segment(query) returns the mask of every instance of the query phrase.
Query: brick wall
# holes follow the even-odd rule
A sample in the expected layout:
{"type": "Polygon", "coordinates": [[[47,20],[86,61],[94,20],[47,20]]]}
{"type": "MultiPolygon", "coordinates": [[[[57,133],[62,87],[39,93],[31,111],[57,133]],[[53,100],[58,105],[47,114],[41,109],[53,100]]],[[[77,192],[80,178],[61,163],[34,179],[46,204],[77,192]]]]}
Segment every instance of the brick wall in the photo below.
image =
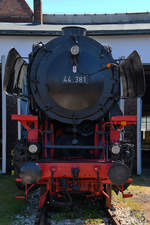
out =
{"type": "Polygon", "coordinates": [[[28,5],[25,0],[0,0],[0,22],[32,22],[33,13],[29,6],[28,5]]]}

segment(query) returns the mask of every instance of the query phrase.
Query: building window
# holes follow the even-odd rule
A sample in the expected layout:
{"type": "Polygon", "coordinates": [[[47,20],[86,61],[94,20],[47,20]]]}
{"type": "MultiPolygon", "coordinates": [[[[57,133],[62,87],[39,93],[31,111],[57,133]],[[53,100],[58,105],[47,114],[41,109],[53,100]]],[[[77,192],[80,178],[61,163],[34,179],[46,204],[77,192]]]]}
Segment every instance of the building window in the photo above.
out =
{"type": "Polygon", "coordinates": [[[147,116],[143,116],[142,119],[142,131],[150,131],[150,115],[145,115],[147,116]]]}
{"type": "Polygon", "coordinates": [[[142,122],[141,127],[143,140],[144,142],[148,142],[149,144],[150,140],[150,115],[144,115],[142,118],[142,122]]]}

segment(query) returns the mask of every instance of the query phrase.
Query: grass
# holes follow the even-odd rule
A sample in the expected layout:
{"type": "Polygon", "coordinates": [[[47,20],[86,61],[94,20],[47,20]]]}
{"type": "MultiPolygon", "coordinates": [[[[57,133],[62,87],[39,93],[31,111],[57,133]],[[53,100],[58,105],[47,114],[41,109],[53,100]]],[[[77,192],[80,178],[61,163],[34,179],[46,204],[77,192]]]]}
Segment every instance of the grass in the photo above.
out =
{"type": "MultiPolygon", "coordinates": [[[[113,199],[116,200],[114,201],[118,203],[118,206],[125,208],[126,207],[130,207],[132,211],[133,210],[141,210],[141,204],[140,204],[136,202],[134,202],[133,198],[125,198],[125,199],[123,198],[121,193],[120,192],[117,196],[113,191],[112,197],[113,195],[113,199]]],[[[128,190],[130,189],[129,187],[128,190]]]]}
{"type": "Polygon", "coordinates": [[[16,199],[15,196],[20,194],[21,196],[23,193],[24,192],[19,191],[16,186],[15,184],[15,180],[14,176],[2,175],[0,175],[0,225],[11,225],[11,223],[15,215],[22,212],[21,211],[25,208],[25,200],[20,199],[16,199]]]}
{"type": "Polygon", "coordinates": [[[100,224],[104,222],[101,218],[97,218],[99,219],[89,219],[85,220],[85,225],[96,225],[100,224]]]}

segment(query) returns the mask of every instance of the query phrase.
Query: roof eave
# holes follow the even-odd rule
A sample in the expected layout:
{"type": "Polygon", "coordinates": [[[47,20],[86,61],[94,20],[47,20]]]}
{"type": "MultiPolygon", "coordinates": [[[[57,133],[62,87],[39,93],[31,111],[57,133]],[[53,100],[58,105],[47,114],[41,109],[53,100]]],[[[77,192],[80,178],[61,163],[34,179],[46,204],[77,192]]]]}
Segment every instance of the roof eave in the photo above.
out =
{"type": "MultiPolygon", "coordinates": [[[[62,34],[62,32],[60,31],[50,30],[52,31],[45,30],[47,31],[39,30],[0,30],[0,35],[7,36],[61,36],[62,34]]],[[[150,33],[150,29],[146,29],[140,30],[142,29],[133,30],[129,29],[131,30],[93,30],[87,31],[87,35],[90,36],[108,36],[125,35],[149,35],[150,33]]]]}

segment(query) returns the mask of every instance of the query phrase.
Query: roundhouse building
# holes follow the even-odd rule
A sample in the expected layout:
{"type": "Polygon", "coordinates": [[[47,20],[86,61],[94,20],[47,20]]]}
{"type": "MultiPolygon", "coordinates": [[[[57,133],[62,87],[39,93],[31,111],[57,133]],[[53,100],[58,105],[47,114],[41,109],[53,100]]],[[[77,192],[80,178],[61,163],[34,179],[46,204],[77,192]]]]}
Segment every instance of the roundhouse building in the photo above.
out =
{"type": "MultiPolygon", "coordinates": [[[[24,0],[17,1],[13,0],[15,8],[14,13],[10,17],[8,12],[5,7],[5,13],[1,14],[0,19],[0,57],[3,56],[7,57],[9,50],[15,47],[22,57],[28,57],[29,53],[31,52],[33,43],[41,41],[45,43],[62,34],[61,28],[65,26],[80,26],[87,29],[87,35],[98,41],[104,45],[112,47],[112,54],[115,59],[119,59],[121,56],[126,57],[134,50],[137,50],[141,57],[146,76],[146,82],[147,88],[144,96],[142,99],[142,118],[141,116],[142,124],[141,128],[142,140],[142,149],[144,154],[149,154],[146,158],[150,160],[150,102],[149,96],[150,76],[150,13],[136,13],[112,14],[76,15],[42,15],[41,10],[41,1],[38,0],[34,6],[35,11],[33,12],[27,5],[24,0]],[[16,13],[18,6],[20,14],[16,13]]],[[[7,123],[7,149],[9,153],[12,148],[12,144],[11,143],[16,137],[17,127],[16,129],[15,136],[9,135],[10,130],[12,130],[15,123],[10,123],[10,111],[12,111],[12,105],[11,110],[8,108],[8,117],[9,123],[7,123]]],[[[137,101],[135,100],[125,101],[124,106],[124,114],[137,114],[137,101]]],[[[135,145],[136,143],[136,127],[134,127],[134,133],[132,129],[129,136],[130,140],[134,138],[135,145]]],[[[13,107],[14,113],[16,110],[16,102],[14,99],[13,107]]],[[[3,0],[0,3],[0,13],[2,9],[2,4],[6,2],[3,0]]],[[[7,107],[12,104],[8,97],[7,102],[7,107]]],[[[148,165],[144,160],[144,168],[148,165]]],[[[7,9],[9,9],[8,5],[7,9]]]]}

